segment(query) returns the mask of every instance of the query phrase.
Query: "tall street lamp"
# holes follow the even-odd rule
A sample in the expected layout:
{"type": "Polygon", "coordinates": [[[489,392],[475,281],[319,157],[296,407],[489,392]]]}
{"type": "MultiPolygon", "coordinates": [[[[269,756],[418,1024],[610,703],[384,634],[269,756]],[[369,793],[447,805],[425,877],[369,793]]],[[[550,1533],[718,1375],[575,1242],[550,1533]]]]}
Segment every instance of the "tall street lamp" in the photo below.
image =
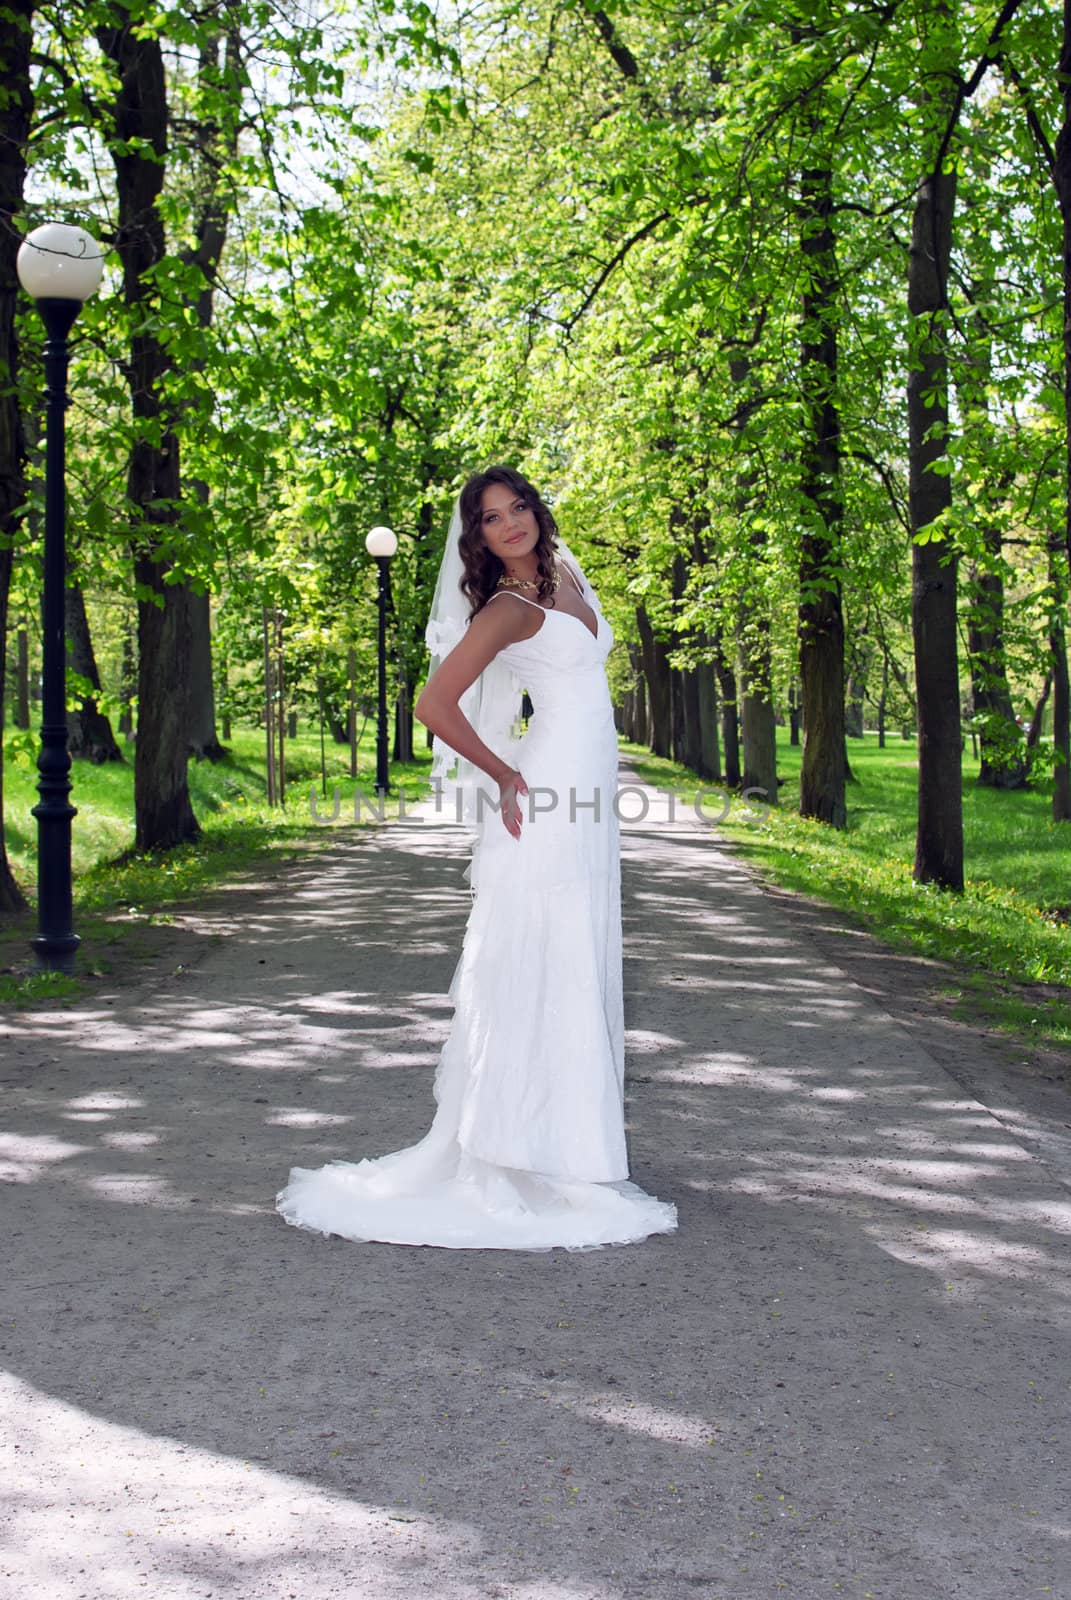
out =
{"type": "Polygon", "coordinates": [[[397,537],[389,527],[376,526],[366,536],[366,549],[378,562],[378,706],[376,792],[382,796],[389,794],[386,668],[386,630],[389,584],[388,570],[390,560],[397,551],[397,537]]]}
{"type": "Polygon", "coordinates": [[[42,608],[42,718],[38,784],[39,802],[32,810],[38,824],[38,936],[31,942],[44,968],[70,973],[79,940],[73,930],[71,867],[71,820],[77,812],[68,799],[71,790],[66,709],[66,651],[64,606],[66,577],[65,414],[67,404],[68,334],[82,306],[100,284],[103,260],[99,244],[83,228],[51,222],[31,231],[18,250],[17,271],[21,286],[35,301],[47,333],[44,355],[46,402],[45,536],[42,608]]]}

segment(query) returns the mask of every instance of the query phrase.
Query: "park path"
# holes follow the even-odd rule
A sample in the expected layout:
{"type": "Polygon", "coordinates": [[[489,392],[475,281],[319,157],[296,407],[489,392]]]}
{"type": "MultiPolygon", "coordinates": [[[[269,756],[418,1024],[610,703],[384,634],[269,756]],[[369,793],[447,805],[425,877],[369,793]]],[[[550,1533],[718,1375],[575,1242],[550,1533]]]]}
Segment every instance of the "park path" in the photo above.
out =
{"type": "Polygon", "coordinates": [[[858,935],[844,964],[829,928],[762,890],[705,826],[666,823],[655,810],[623,835],[630,1144],[636,1181],[680,1206],[680,1233],[623,1249],[539,1254],[421,1250],[320,1238],[285,1227],[271,1203],[289,1168],[391,1150],[421,1137],[431,1117],[430,1084],[467,905],[462,837],[434,819],[323,835],[320,849],[266,881],[222,892],[184,923],[198,958],[129,991],[103,986],[90,1003],[0,1017],[4,1271],[0,1303],[2,1600],[120,1600],[143,1593],[159,1600],[753,1600],[1026,1600],[1071,1597],[1071,1530],[1067,1493],[1068,1101],[1023,1114],[994,1071],[971,1093],[928,1046],[925,1028],[894,1020],[860,976],[858,935]]]}

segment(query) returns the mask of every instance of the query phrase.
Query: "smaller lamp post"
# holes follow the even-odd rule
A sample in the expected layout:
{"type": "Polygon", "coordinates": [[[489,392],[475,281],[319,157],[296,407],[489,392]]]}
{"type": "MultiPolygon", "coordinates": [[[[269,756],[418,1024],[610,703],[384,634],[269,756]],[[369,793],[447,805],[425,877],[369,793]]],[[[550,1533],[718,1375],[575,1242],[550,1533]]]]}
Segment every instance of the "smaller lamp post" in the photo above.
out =
{"type": "Polygon", "coordinates": [[[376,526],[368,534],[365,541],[367,552],[376,559],[378,568],[378,701],[376,791],[381,796],[389,795],[387,704],[386,681],[386,628],[389,580],[388,575],[389,562],[397,550],[397,537],[389,527],[376,526]]]}
{"type": "Polygon", "coordinates": [[[19,248],[16,270],[22,287],[35,301],[47,333],[44,355],[46,411],[45,520],[42,606],[42,719],[38,790],[40,798],[32,813],[38,821],[38,935],[31,943],[46,969],[70,972],[79,940],[73,930],[71,864],[71,820],[76,813],[68,798],[71,790],[66,709],[66,648],[64,607],[66,576],[65,413],[67,406],[68,334],[82,306],[100,284],[103,260],[99,244],[81,227],[50,222],[32,231],[19,248]]]}

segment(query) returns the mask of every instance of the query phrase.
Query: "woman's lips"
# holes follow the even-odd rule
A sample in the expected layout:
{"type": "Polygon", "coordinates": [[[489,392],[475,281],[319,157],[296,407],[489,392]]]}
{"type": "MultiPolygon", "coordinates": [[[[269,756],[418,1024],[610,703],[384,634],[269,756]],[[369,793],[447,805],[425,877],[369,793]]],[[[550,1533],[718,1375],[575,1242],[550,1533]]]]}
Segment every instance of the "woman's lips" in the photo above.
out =
{"type": "Polygon", "coordinates": [[[514,544],[519,542],[524,539],[525,535],[524,532],[522,532],[505,540],[509,544],[514,544]]]}

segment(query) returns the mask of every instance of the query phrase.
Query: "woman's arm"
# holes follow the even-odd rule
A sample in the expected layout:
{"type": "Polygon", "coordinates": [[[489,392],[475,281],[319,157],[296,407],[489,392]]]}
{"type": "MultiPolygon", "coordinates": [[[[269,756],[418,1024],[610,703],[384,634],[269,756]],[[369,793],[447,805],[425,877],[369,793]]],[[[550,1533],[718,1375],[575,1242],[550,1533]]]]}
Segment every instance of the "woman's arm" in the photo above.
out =
{"type": "Polygon", "coordinates": [[[459,707],[460,698],[504,647],[530,636],[530,621],[522,614],[531,609],[507,595],[495,603],[486,605],[469,624],[465,634],[428,681],[414,706],[414,714],[434,735],[486,773],[502,790],[504,823],[515,838],[520,832],[519,808],[512,802],[507,806],[506,790],[528,793],[522,776],[499,757],[481,740],[459,707]]]}

